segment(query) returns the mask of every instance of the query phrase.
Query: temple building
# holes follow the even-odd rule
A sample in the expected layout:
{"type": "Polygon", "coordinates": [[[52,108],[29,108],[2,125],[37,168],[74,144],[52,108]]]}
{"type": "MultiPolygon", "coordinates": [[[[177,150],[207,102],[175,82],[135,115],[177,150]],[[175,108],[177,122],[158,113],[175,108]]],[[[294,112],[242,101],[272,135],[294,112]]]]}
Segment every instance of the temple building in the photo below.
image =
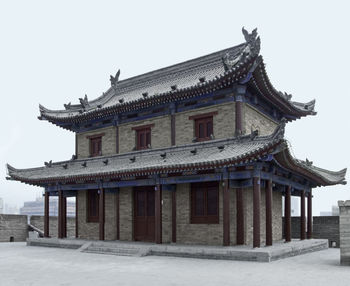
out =
{"type": "Polygon", "coordinates": [[[284,201],[285,241],[291,241],[291,196],[300,197],[301,239],[312,238],[312,188],[345,183],[346,169],[336,172],[317,167],[309,160],[300,160],[293,157],[283,133],[288,122],[316,114],[314,100],[306,103],[295,102],[289,94],[278,91],[272,86],[265,69],[263,58],[260,54],[260,41],[256,29],[249,33],[243,28],[245,43],[191,60],[119,81],[120,71],[110,77],[111,85],[102,95],[91,101],[86,95],[79,99],[79,104],[65,104],[63,110],[50,110],[40,105],[40,119],[75,133],[75,154],[69,160],[58,162],[47,161],[41,168],[19,169],[7,165],[9,179],[45,188],[45,237],[49,234],[49,202],[51,197],[59,196],[58,238],[66,237],[66,197],[76,197],[76,237],[84,239],[134,241],[145,241],[157,243],[199,244],[206,245],[250,245],[254,247],[269,246],[282,239],[282,202],[284,201]]]}

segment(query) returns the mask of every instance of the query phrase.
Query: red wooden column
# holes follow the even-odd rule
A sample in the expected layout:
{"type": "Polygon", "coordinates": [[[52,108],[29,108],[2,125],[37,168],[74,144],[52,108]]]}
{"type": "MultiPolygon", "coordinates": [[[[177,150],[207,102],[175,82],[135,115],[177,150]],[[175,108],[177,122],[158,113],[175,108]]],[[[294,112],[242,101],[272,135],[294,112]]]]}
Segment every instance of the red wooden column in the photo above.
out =
{"type": "Polygon", "coordinates": [[[311,239],[312,237],[312,228],[313,230],[312,223],[312,191],[311,188],[307,198],[308,203],[307,216],[307,239],[311,239]]]}
{"type": "Polygon", "coordinates": [[[63,237],[66,238],[67,236],[67,197],[63,197],[63,225],[62,230],[63,228],[63,237]]]}
{"type": "Polygon", "coordinates": [[[44,237],[49,237],[49,193],[47,192],[45,192],[45,197],[44,214],[44,237]]]}
{"type": "Polygon", "coordinates": [[[172,242],[175,243],[176,243],[176,223],[177,225],[176,218],[176,188],[175,186],[175,190],[172,191],[172,242]]]}
{"type": "Polygon", "coordinates": [[[306,238],[305,231],[306,222],[305,219],[305,191],[303,190],[301,191],[300,204],[300,239],[303,240],[306,238]]]}
{"type": "Polygon", "coordinates": [[[229,207],[230,201],[229,184],[229,180],[225,178],[222,182],[223,184],[223,246],[229,246],[230,244],[230,211],[229,207]]]}
{"type": "Polygon", "coordinates": [[[161,192],[162,192],[160,183],[155,186],[155,241],[157,244],[161,244],[162,242],[162,209],[161,200],[162,202],[161,196],[161,192]]]}
{"type": "Polygon", "coordinates": [[[241,188],[237,188],[236,191],[236,212],[237,210],[236,217],[236,225],[237,241],[237,245],[243,245],[244,243],[244,208],[243,189],[241,188]]]}
{"type": "Polygon", "coordinates": [[[267,180],[266,191],[265,197],[266,201],[266,246],[272,246],[273,241],[272,224],[272,180],[267,180]]]}
{"type": "Polygon", "coordinates": [[[116,233],[117,231],[116,236],[117,236],[116,239],[119,240],[120,240],[120,201],[119,190],[118,188],[116,195],[116,233]]]}
{"type": "Polygon", "coordinates": [[[287,186],[285,192],[285,242],[290,242],[291,240],[291,186],[287,186]]]}
{"type": "Polygon", "coordinates": [[[79,220],[78,213],[79,209],[78,204],[78,191],[76,191],[75,208],[75,237],[78,238],[79,238],[79,233],[78,229],[79,231],[78,218],[79,220]]]}
{"type": "Polygon", "coordinates": [[[260,247],[260,203],[261,199],[260,188],[260,177],[254,177],[253,180],[253,247],[255,248],[260,247]]]}
{"type": "Polygon", "coordinates": [[[99,190],[99,240],[104,240],[105,238],[105,229],[104,231],[105,223],[105,190],[101,187],[99,190]]]}
{"type": "Polygon", "coordinates": [[[62,190],[58,190],[58,238],[63,238],[63,192],[62,190]]]}

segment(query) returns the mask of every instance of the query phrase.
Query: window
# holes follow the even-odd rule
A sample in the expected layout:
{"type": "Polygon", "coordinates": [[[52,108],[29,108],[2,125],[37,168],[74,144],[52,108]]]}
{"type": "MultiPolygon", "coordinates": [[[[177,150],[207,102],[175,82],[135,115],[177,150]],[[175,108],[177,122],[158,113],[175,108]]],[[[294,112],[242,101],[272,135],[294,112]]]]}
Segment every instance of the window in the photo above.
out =
{"type": "Polygon", "coordinates": [[[102,156],[102,137],[93,137],[95,138],[90,138],[90,157],[102,156]]]}
{"type": "Polygon", "coordinates": [[[140,150],[149,148],[151,145],[151,130],[150,128],[146,128],[144,129],[140,129],[136,131],[137,133],[137,150],[140,150]]]}
{"type": "Polygon", "coordinates": [[[219,186],[218,182],[208,182],[206,183],[196,183],[191,185],[191,223],[198,224],[214,224],[219,223],[219,186]]]}
{"type": "Polygon", "coordinates": [[[211,116],[209,117],[197,119],[195,121],[195,135],[198,141],[202,141],[209,140],[212,138],[213,134],[213,117],[211,116]]]}
{"type": "Polygon", "coordinates": [[[88,190],[87,193],[87,222],[98,222],[99,220],[99,197],[98,190],[88,190]]]}

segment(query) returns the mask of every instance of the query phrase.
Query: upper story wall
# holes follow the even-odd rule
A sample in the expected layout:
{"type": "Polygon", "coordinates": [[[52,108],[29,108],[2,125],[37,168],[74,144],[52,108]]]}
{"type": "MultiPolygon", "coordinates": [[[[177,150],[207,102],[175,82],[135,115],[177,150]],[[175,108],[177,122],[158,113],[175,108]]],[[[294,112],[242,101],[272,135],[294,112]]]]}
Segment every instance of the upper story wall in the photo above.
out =
{"type": "MultiPolygon", "coordinates": [[[[102,156],[116,154],[118,149],[120,153],[124,153],[131,152],[136,150],[136,128],[144,126],[150,126],[151,130],[151,148],[155,149],[158,148],[170,147],[172,142],[171,119],[172,115],[169,114],[161,116],[119,124],[118,127],[113,126],[101,128],[86,132],[78,133],[76,142],[78,158],[85,158],[90,157],[90,140],[91,136],[100,134],[102,141],[102,156]]],[[[218,139],[229,138],[235,136],[236,102],[230,101],[224,103],[178,112],[174,114],[175,126],[175,145],[182,145],[192,143],[195,136],[195,119],[190,117],[206,114],[212,114],[213,118],[213,131],[214,139],[218,139]]],[[[269,135],[274,131],[278,123],[273,120],[249,104],[245,103],[242,110],[243,134],[250,134],[251,130],[259,130],[259,135],[269,135]]]]}

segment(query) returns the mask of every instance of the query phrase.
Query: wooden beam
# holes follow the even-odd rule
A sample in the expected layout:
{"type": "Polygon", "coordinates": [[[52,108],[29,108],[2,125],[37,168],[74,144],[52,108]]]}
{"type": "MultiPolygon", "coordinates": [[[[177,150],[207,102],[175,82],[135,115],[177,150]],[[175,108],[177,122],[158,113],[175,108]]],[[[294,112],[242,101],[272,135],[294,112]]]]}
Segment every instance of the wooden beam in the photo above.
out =
{"type": "Polygon", "coordinates": [[[176,229],[177,225],[176,214],[176,188],[172,193],[172,242],[175,243],[176,243],[176,229]]]}
{"type": "Polygon", "coordinates": [[[49,237],[49,193],[47,192],[45,192],[45,197],[44,214],[44,237],[49,237]]]}
{"type": "Polygon", "coordinates": [[[229,207],[230,203],[229,181],[230,180],[226,179],[222,181],[223,185],[223,246],[229,246],[230,244],[230,211],[229,207]]]}
{"type": "Polygon", "coordinates": [[[189,120],[195,120],[208,117],[213,116],[219,114],[217,113],[219,112],[215,111],[213,112],[212,112],[200,114],[189,116],[189,120]]]}
{"type": "Polygon", "coordinates": [[[266,246],[272,246],[273,241],[272,224],[272,180],[268,180],[267,183],[265,190],[266,190],[265,198],[266,200],[266,246]]]}
{"type": "Polygon", "coordinates": [[[307,212],[307,239],[311,239],[312,237],[313,226],[312,225],[313,221],[312,216],[312,190],[310,190],[310,191],[307,198],[308,205],[307,212]]]}
{"type": "Polygon", "coordinates": [[[260,177],[254,177],[253,180],[253,247],[256,248],[260,247],[260,203],[261,199],[260,188],[260,177]]]}
{"type": "Polygon", "coordinates": [[[237,223],[236,221],[237,232],[236,230],[237,236],[237,244],[239,245],[243,245],[244,243],[244,231],[245,233],[244,226],[244,205],[243,190],[242,188],[238,188],[237,190],[236,188],[236,208],[237,214],[236,212],[236,217],[237,223]]]}
{"type": "Polygon", "coordinates": [[[120,198],[119,189],[116,194],[116,239],[119,240],[120,240],[120,198]]]}
{"type": "Polygon", "coordinates": [[[162,192],[160,183],[159,185],[158,183],[155,188],[155,241],[157,244],[161,244],[162,242],[162,208],[161,201],[162,201],[161,197],[161,192],[162,192]]]}
{"type": "Polygon", "coordinates": [[[303,190],[301,191],[300,202],[300,239],[303,240],[306,238],[305,228],[306,224],[305,217],[305,191],[303,190]]]}
{"type": "Polygon", "coordinates": [[[285,242],[290,242],[291,240],[291,186],[287,186],[285,192],[285,242]]]}
{"type": "Polygon", "coordinates": [[[99,240],[104,240],[105,238],[105,229],[104,231],[105,223],[105,190],[101,187],[99,190],[99,240]]]}

